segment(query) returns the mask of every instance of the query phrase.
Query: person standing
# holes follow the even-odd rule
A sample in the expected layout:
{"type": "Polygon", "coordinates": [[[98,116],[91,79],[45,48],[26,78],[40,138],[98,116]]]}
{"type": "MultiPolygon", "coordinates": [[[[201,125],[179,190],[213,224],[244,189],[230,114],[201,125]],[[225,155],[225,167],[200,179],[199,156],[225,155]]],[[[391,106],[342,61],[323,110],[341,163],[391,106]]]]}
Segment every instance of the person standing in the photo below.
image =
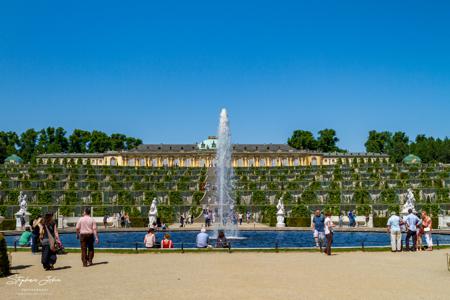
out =
{"type": "Polygon", "coordinates": [[[109,217],[108,214],[105,214],[103,218],[103,220],[104,228],[107,229],[107,222],[109,217]]]}
{"type": "Polygon", "coordinates": [[[325,250],[325,254],[330,255],[331,255],[331,247],[333,239],[333,229],[334,225],[331,219],[331,212],[327,212],[325,215],[326,217],[324,223],[324,230],[327,241],[326,249],[325,250]]]}
{"type": "Polygon", "coordinates": [[[251,216],[251,214],[248,210],[246,214],[247,224],[251,223],[250,222],[251,216]]]}
{"type": "Polygon", "coordinates": [[[38,251],[38,246],[39,236],[41,231],[43,227],[42,227],[43,220],[40,216],[32,222],[32,242],[31,249],[33,254],[36,254],[38,251]]]}
{"type": "Polygon", "coordinates": [[[402,237],[400,225],[401,221],[400,217],[394,212],[392,212],[390,217],[387,222],[387,230],[390,235],[391,245],[391,251],[394,252],[401,252],[401,237],[402,237]]]}
{"type": "Polygon", "coordinates": [[[405,219],[407,229],[406,240],[405,245],[406,243],[406,251],[410,251],[408,250],[414,251],[416,250],[417,236],[416,230],[417,230],[416,226],[420,221],[418,217],[414,214],[412,209],[408,209],[408,214],[406,217],[406,221],[405,219]],[[410,239],[412,237],[413,242],[413,246],[410,250],[409,243],[410,239]]]}
{"type": "Polygon", "coordinates": [[[83,217],[80,218],[76,225],[77,238],[78,236],[80,240],[81,250],[81,259],[84,267],[92,265],[94,254],[94,239],[97,244],[99,243],[96,223],[94,219],[90,216],[91,212],[90,208],[85,208],[83,217]]]}
{"type": "Polygon", "coordinates": [[[313,231],[313,236],[315,241],[316,247],[320,247],[320,250],[322,250],[323,242],[325,238],[324,223],[325,219],[320,210],[318,209],[317,209],[313,218],[312,222],[311,227],[313,231]]]}
{"type": "Polygon", "coordinates": [[[429,217],[425,211],[422,211],[422,224],[425,237],[427,244],[427,251],[432,251],[433,244],[432,239],[432,233],[431,235],[432,229],[432,220],[430,216],[429,217]]]}
{"type": "Polygon", "coordinates": [[[40,237],[41,241],[42,249],[41,263],[46,271],[54,269],[54,265],[57,259],[57,255],[56,251],[55,244],[60,242],[59,236],[56,224],[53,220],[53,213],[46,213],[44,219],[40,233],[40,237]]]}

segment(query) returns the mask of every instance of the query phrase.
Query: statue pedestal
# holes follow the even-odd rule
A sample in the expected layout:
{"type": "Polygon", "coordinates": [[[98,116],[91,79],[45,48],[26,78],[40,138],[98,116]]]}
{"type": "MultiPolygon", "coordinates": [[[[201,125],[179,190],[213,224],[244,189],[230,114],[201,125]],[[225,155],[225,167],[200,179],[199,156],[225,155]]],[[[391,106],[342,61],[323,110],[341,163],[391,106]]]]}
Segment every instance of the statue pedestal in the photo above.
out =
{"type": "Polygon", "coordinates": [[[284,213],[277,213],[277,222],[276,227],[284,227],[286,226],[284,221],[285,219],[284,213]]]}
{"type": "MultiPolygon", "coordinates": [[[[15,214],[16,220],[16,230],[20,230],[22,229],[21,218],[23,214],[22,212],[18,212],[15,214]]],[[[25,212],[25,226],[29,226],[29,219],[31,214],[29,212],[25,212]]]]}

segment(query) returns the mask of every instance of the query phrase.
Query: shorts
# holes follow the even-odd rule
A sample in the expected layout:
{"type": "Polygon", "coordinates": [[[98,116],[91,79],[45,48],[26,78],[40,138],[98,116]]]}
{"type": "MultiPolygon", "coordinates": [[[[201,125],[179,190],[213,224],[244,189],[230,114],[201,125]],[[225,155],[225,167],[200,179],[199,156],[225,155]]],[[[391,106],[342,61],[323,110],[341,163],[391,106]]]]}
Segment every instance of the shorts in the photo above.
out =
{"type": "Polygon", "coordinates": [[[323,240],[324,238],[325,240],[325,232],[320,232],[316,230],[314,230],[314,238],[318,238],[323,240]]]}

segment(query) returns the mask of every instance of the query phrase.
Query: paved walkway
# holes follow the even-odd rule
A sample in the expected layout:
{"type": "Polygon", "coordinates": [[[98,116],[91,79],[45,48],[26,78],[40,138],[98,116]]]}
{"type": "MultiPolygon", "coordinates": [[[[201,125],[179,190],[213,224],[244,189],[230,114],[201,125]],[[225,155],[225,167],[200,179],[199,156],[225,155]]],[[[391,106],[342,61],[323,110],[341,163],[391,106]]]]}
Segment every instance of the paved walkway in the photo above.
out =
{"type": "Polygon", "coordinates": [[[450,273],[447,269],[445,250],[431,252],[415,253],[365,252],[339,253],[329,257],[319,253],[198,253],[144,254],[114,254],[98,253],[94,260],[97,264],[88,268],[81,267],[80,254],[70,254],[59,257],[56,266],[58,270],[45,272],[40,265],[40,256],[33,256],[29,253],[13,253],[13,262],[15,275],[29,280],[20,286],[11,279],[0,278],[0,299],[28,299],[40,297],[50,299],[172,299],[243,299],[247,300],[296,299],[409,299],[449,299],[450,291],[450,273]]]}

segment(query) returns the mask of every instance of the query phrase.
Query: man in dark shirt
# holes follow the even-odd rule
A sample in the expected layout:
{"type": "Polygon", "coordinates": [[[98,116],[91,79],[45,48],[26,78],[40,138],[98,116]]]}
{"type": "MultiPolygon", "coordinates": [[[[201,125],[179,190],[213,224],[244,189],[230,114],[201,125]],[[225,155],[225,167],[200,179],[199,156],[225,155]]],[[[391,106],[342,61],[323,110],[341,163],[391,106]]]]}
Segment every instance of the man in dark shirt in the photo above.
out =
{"type": "Polygon", "coordinates": [[[313,218],[311,227],[312,227],[314,237],[316,245],[316,247],[320,247],[321,251],[325,235],[324,221],[325,219],[320,210],[318,209],[317,209],[313,218]]]}

